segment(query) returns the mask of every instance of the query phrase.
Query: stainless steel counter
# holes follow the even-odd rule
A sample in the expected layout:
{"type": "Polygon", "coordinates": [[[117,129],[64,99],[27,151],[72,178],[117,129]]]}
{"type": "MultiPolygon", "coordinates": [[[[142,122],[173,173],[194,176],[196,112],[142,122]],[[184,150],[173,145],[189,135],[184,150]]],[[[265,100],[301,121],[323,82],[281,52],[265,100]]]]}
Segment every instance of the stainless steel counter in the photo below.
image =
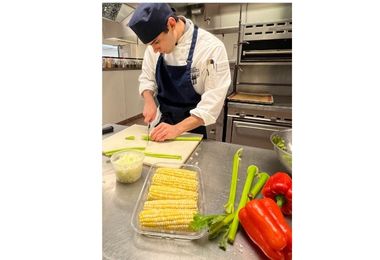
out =
{"type": "MultiPolygon", "coordinates": [[[[103,259],[113,259],[117,260],[124,259],[153,259],[157,260],[182,259],[265,259],[259,249],[253,246],[243,230],[239,228],[233,247],[229,243],[226,251],[219,249],[217,240],[209,241],[207,235],[200,239],[192,241],[187,241],[147,237],[136,233],[132,228],[130,224],[134,207],[150,167],[144,166],[142,177],[136,182],[132,184],[123,184],[116,182],[112,167],[108,158],[103,156],[103,259]]],[[[260,170],[271,174],[277,171],[285,169],[276,158],[274,151],[208,140],[204,140],[200,144],[186,163],[197,165],[202,169],[206,202],[206,214],[212,214],[223,213],[223,206],[228,198],[231,178],[232,158],[237,149],[243,146],[243,153],[239,171],[239,178],[235,206],[237,208],[240,198],[241,191],[245,181],[246,169],[251,164],[258,166],[260,170]]],[[[126,126],[114,125],[115,132],[122,130],[126,126]]],[[[113,134],[103,135],[104,138],[113,134]]],[[[290,224],[292,219],[287,219],[290,224]]]]}

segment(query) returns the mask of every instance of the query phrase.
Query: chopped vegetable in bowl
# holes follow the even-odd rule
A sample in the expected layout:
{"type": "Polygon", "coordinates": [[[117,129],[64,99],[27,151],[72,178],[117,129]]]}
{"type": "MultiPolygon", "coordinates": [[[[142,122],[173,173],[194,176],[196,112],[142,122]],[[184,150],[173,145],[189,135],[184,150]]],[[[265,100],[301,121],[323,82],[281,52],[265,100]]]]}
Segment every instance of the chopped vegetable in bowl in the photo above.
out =
{"type": "Polygon", "coordinates": [[[281,162],[291,174],[292,170],[292,129],[285,129],[287,130],[283,130],[272,133],[271,137],[270,138],[271,141],[274,146],[274,150],[275,150],[278,157],[281,162]]]}
{"type": "Polygon", "coordinates": [[[141,176],[143,165],[144,155],[142,152],[134,151],[128,150],[130,151],[123,151],[115,153],[111,157],[111,162],[115,171],[116,178],[119,182],[126,183],[131,183],[137,181],[141,176]]]}
{"type": "Polygon", "coordinates": [[[285,151],[287,151],[286,144],[285,146],[285,141],[281,136],[275,135],[274,135],[272,139],[273,142],[276,146],[277,144],[277,147],[285,151]]]}

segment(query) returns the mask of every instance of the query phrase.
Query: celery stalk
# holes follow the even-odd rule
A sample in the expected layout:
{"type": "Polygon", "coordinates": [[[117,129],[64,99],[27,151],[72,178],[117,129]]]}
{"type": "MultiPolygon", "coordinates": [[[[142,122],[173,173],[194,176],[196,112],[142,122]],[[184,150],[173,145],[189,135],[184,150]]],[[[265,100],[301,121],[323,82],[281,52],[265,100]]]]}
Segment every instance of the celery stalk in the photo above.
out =
{"type": "Polygon", "coordinates": [[[217,222],[210,226],[208,239],[211,240],[219,236],[219,234],[223,232],[226,228],[227,230],[229,226],[229,223],[233,220],[234,216],[234,213],[230,213],[221,220],[222,221],[217,222]]]}
{"type": "Polygon", "coordinates": [[[182,157],[181,155],[173,154],[163,154],[147,152],[143,151],[144,149],[145,151],[145,147],[128,147],[126,148],[122,148],[113,150],[105,151],[104,150],[103,154],[108,157],[113,155],[115,153],[120,151],[137,150],[138,150],[144,153],[145,155],[145,156],[158,158],[175,159],[182,159],[182,157]]]}
{"type": "Polygon", "coordinates": [[[224,206],[225,210],[226,213],[229,214],[234,212],[234,206],[236,193],[239,164],[241,159],[240,157],[242,153],[243,149],[242,147],[235,152],[233,159],[232,173],[232,177],[230,187],[230,191],[229,198],[227,202],[224,206]]]}
{"type": "MultiPolygon", "coordinates": [[[[198,136],[181,136],[171,139],[165,140],[168,141],[201,141],[202,139],[202,137],[198,136]]],[[[142,140],[148,141],[149,137],[147,135],[143,135],[141,136],[142,140]]]]}
{"type": "Polygon", "coordinates": [[[223,249],[225,252],[227,248],[227,240],[228,234],[230,229],[226,227],[224,231],[223,232],[222,238],[219,240],[218,244],[219,248],[223,249]]]}
{"type": "Polygon", "coordinates": [[[159,158],[172,159],[176,159],[181,160],[182,158],[182,156],[181,155],[171,154],[162,154],[156,153],[144,152],[145,156],[159,158]]]}
{"type": "Polygon", "coordinates": [[[120,151],[135,150],[145,150],[145,147],[124,147],[126,148],[121,148],[113,150],[104,151],[103,154],[108,157],[115,153],[120,151]]]}
{"type": "MultiPolygon", "coordinates": [[[[228,243],[233,244],[235,238],[239,223],[238,214],[241,209],[245,206],[249,199],[248,194],[253,181],[254,177],[258,171],[258,168],[254,165],[250,165],[247,170],[247,176],[246,181],[244,186],[239,204],[238,209],[235,213],[235,215],[230,227],[228,235],[228,243]]],[[[254,186],[251,191],[254,192],[254,196],[258,195],[257,194],[261,189],[265,183],[267,179],[267,177],[265,173],[263,174],[258,174],[259,178],[258,180],[254,186]]]]}
{"type": "Polygon", "coordinates": [[[255,198],[257,195],[261,190],[266,182],[269,178],[270,177],[268,173],[264,172],[262,172],[258,174],[258,179],[256,184],[252,187],[251,191],[250,191],[248,196],[250,200],[255,198]]]}

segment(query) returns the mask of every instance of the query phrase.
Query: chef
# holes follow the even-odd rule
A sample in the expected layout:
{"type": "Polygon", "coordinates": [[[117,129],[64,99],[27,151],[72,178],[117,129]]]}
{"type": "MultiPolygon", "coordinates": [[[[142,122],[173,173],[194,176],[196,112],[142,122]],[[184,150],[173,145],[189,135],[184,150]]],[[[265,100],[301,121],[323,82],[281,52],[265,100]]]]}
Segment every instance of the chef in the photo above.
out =
{"type": "Polygon", "coordinates": [[[182,16],[177,16],[167,3],[141,3],[136,9],[128,24],[142,42],[148,45],[145,51],[142,67],[142,72],[139,78],[139,92],[144,100],[143,114],[145,123],[156,126],[150,134],[151,140],[162,141],[176,137],[187,131],[202,134],[207,139],[206,126],[215,123],[221,111],[231,80],[228,57],[224,44],[216,37],[210,33],[198,27],[190,20],[182,16]]]}

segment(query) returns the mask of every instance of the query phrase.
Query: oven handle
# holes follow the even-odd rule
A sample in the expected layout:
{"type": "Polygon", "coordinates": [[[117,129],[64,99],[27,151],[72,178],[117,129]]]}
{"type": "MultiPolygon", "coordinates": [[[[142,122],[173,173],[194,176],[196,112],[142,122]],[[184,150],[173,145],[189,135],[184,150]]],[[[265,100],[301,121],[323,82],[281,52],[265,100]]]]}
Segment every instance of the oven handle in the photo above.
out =
{"type": "Polygon", "coordinates": [[[227,117],[238,119],[242,119],[253,120],[257,121],[255,123],[263,124],[268,123],[277,123],[281,125],[287,125],[291,126],[291,122],[283,120],[265,118],[261,118],[257,117],[246,116],[246,115],[242,113],[241,115],[236,115],[228,114],[227,117]]]}
{"type": "Polygon", "coordinates": [[[241,124],[237,122],[235,124],[236,128],[254,129],[258,130],[269,131],[267,130],[272,131],[277,131],[278,129],[278,127],[274,127],[270,126],[266,127],[262,127],[255,125],[256,126],[252,126],[241,124]]]}
{"type": "Polygon", "coordinates": [[[291,54],[292,52],[292,50],[245,50],[247,51],[243,51],[243,56],[247,55],[264,54],[291,54]]]}

